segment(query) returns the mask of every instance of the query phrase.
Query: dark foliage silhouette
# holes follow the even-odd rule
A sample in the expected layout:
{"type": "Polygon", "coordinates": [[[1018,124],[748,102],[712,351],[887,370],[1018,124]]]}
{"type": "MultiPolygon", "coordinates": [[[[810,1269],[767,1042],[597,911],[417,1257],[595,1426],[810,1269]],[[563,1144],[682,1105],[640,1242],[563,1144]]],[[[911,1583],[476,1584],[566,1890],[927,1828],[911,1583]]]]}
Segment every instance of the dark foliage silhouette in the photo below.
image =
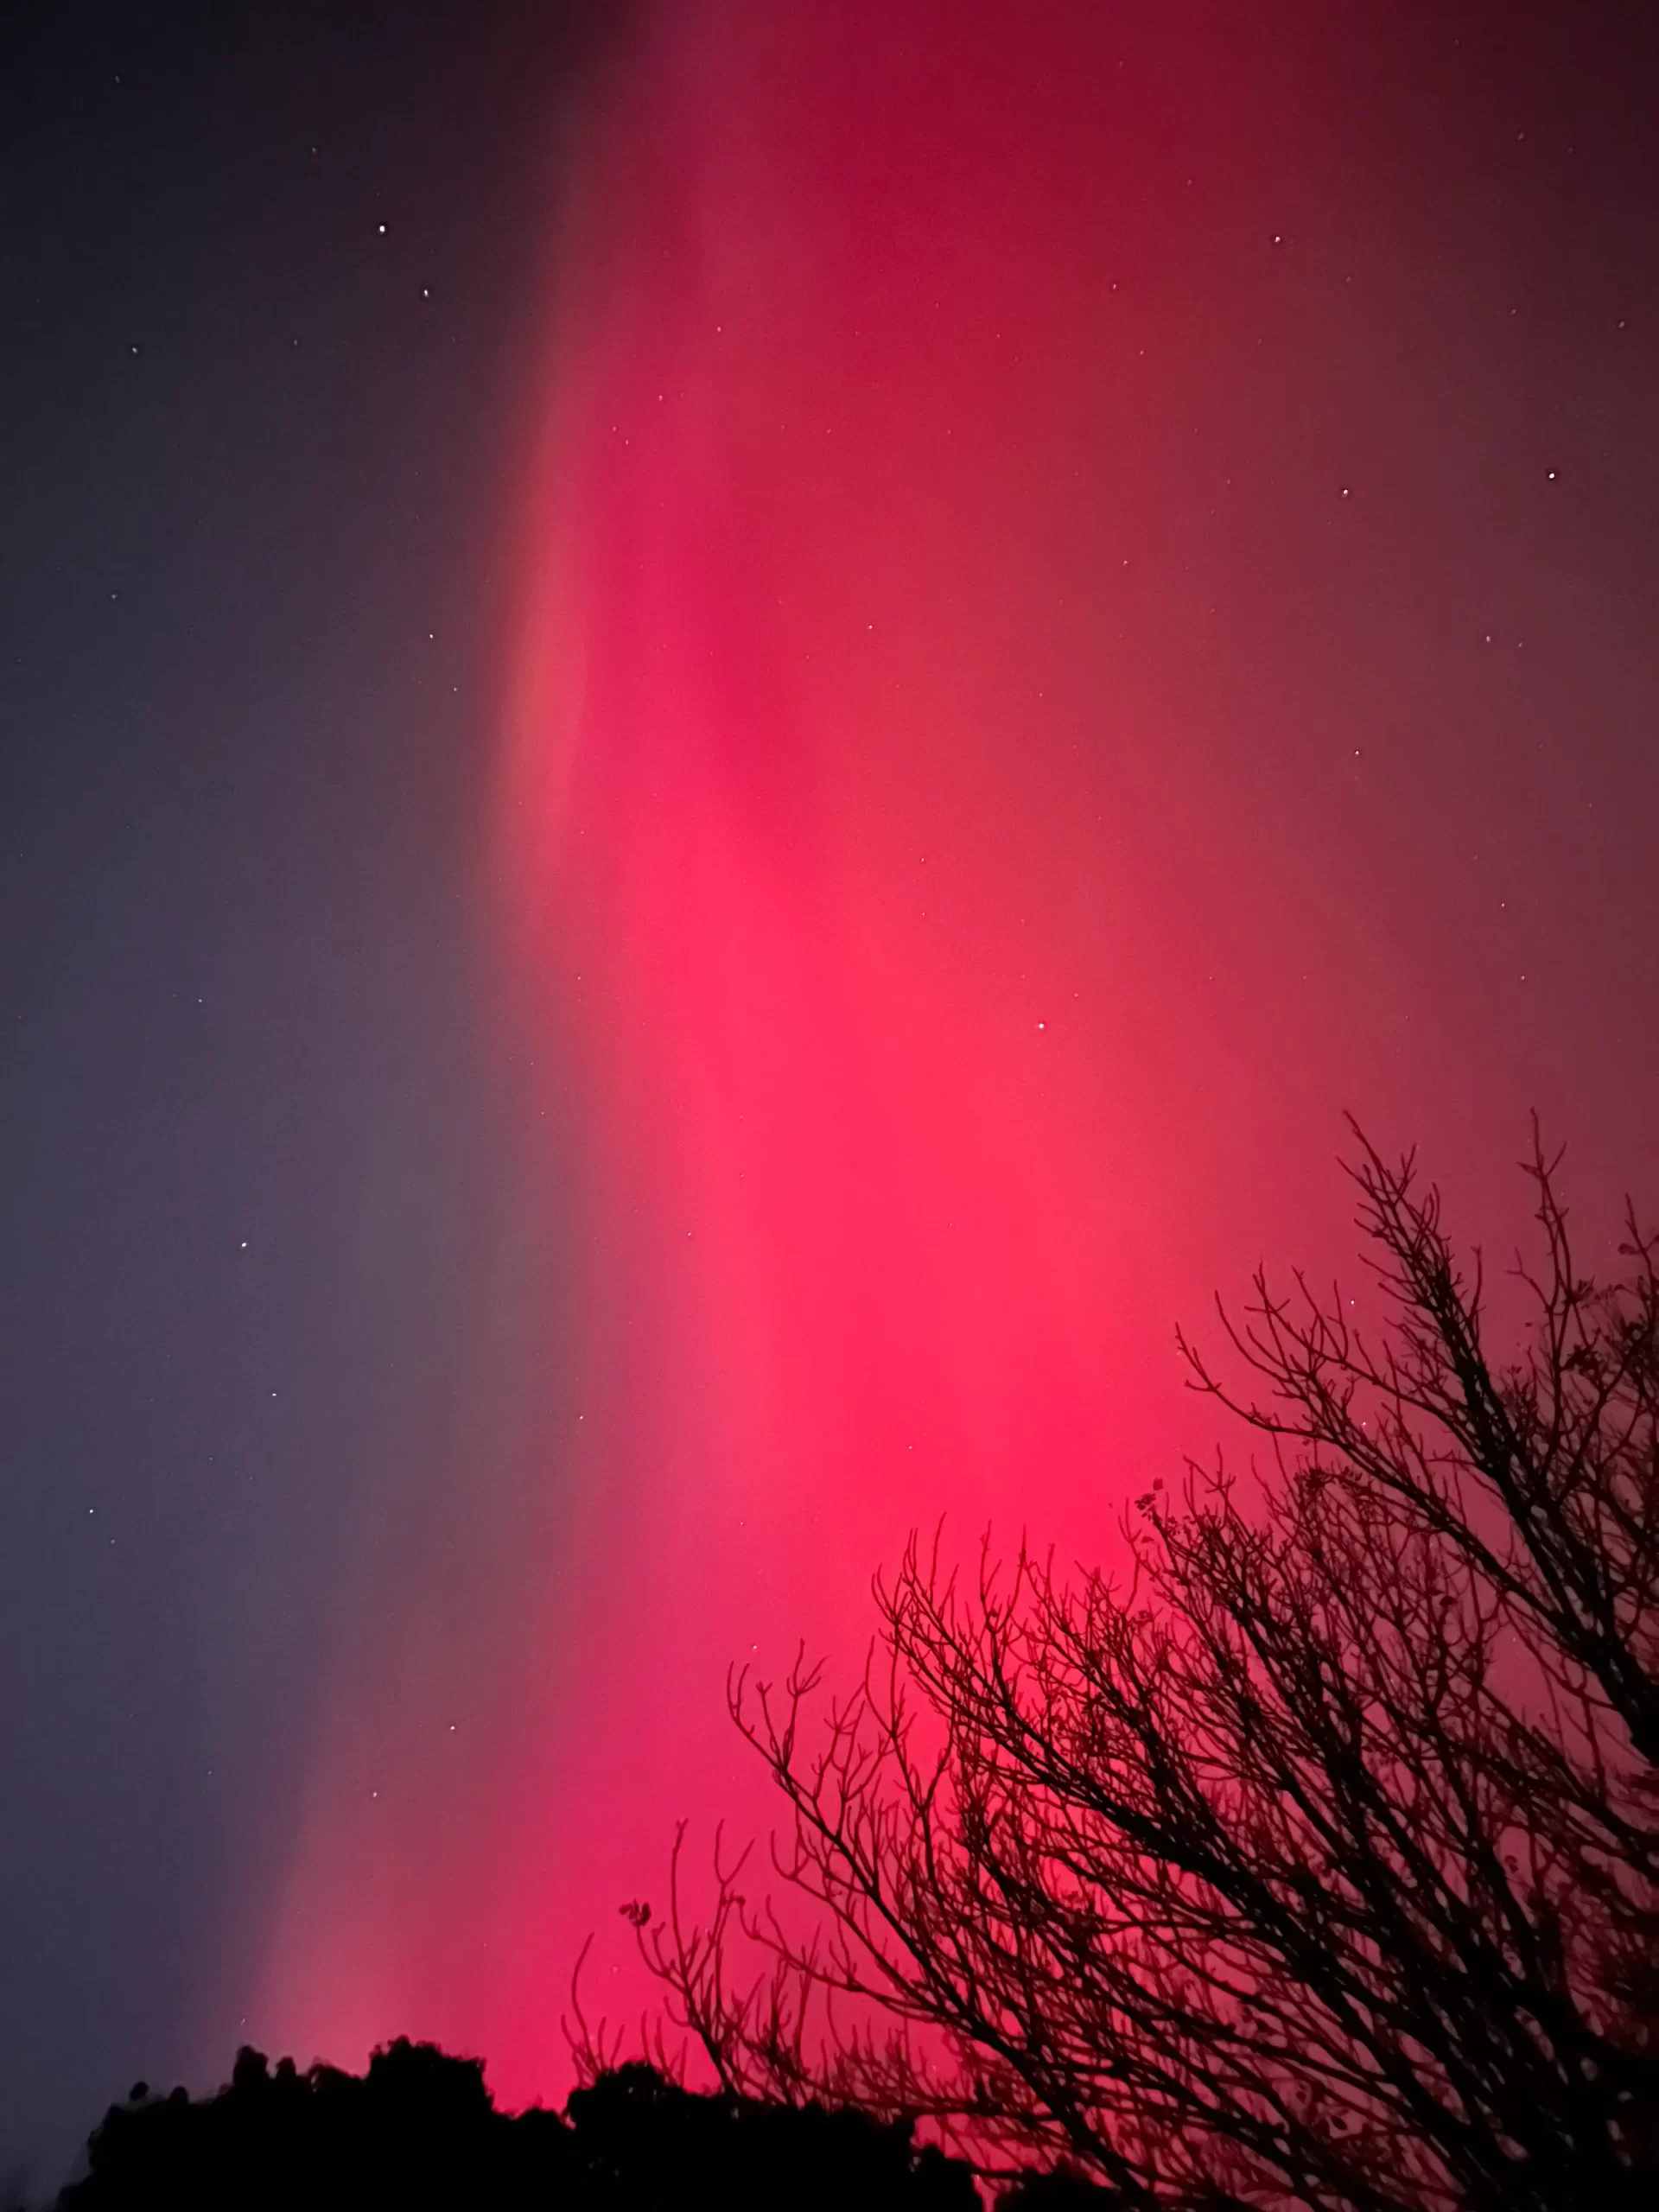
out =
{"type": "Polygon", "coordinates": [[[206,2100],[150,2096],[143,2083],[109,2113],[89,2144],[90,2173],[60,2193],[58,2212],[340,2212],[379,2207],[438,2212],[662,2212],[704,2203],[755,2212],[786,2204],[815,2212],[978,2212],[969,2171],[934,2149],[916,2147],[908,2122],[878,2121],[858,2111],[784,2107],[690,2092],[642,2063],[609,2070],[575,2091],[563,2116],[537,2109],[512,2117],[494,2111],[479,2063],[402,2039],[375,2053],[364,2078],[319,2065],[303,2073],[245,2048],[226,2088],[206,2100]]]}
{"type": "MultiPolygon", "coordinates": [[[[1630,2212],[1659,2202],[1659,1294],[1655,1245],[1630,1221],[1621,1281],[1601,1287],[1577,1273],[1553,1162],[1535,1144],[1531,1175],[1541,1260],[1518,1277],[1530,1319],[1516,1360],[1493,1363],[1479,1264],[1459,1262],[1434,1191],[1360,1141],[1353,1173],[1383,1319],[1374,1340],[1300,1277],[1284,1296],[1261,1274],[1242,1323],[1224,1322],[1243,1382],[1235,1389],[1184,1340],[1192,1381],[1268,1443],[1266,1467],[1191,1469],[1175,1496],[1154,1484],[1126,1525],[1129,1573],[1067,1580],[1028,1550],[966,1582],[916,1543],[877,1596],[883,1630],[856,1691],[819,1708],[819,1671],[800,1662],[782,1690],[734,1677],[733,1713],[790,1801],[793,1827],[772,1852],[782,1888],[763,1905],[717,1849],[713,1914],[699,1925],[675,1896],[666,1923],[635,1916],[675,2024],[696,2032],[728,2091],[921,2113],[982,2166],[1070,2164],[1123,2207],[1386,2212],[1630,2212]]],[[[1030,2183],[1027,2202],[1059,2201],[1078,2180],[1030,2183]]]]}

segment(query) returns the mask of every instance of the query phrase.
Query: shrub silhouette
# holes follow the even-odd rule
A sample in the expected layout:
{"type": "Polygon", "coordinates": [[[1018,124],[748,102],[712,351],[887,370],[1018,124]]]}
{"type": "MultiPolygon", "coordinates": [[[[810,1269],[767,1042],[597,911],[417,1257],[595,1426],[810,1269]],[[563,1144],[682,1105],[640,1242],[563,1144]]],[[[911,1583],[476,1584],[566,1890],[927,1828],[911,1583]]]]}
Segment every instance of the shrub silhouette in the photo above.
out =
{"type": "Polygon", "coordinates": [[[605,2073],[571,2095],[565,2116],[537,2109],[511,2116],[495,2112],[480,2063],[403,2039],[375,2052],[362,2078],[322,2064],[303,2072],[245,2047],[237,2056],[230,2084],[213,2096],[194,2101],[181,2089],[155,2098],[139,2083],[128,2102],[112,2107],[89,2142],[89,2174],[60,2193],[58,2212],[669,2212],[705,2203],[744,2212],[787,2206],[813,2212],[978,2212],[968,2167],[912,2140],[912,2126],[843,2109],[770,2105],[731,2095],[693,2093],[637,2063],[605,2073]]]}

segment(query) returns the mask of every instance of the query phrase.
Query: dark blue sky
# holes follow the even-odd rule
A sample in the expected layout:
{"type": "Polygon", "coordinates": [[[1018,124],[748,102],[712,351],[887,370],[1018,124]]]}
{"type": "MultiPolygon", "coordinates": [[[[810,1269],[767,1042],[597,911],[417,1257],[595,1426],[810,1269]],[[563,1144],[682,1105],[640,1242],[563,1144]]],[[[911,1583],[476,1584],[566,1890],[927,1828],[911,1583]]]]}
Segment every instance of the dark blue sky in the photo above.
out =
{"type": "Polygon", "coordinates": [[[450,1544],[420,1446],[445,1414],[442,1351],[486,1266],[499,1276],[516,1180],[512,1074],[495,1046],[473,922],[502,594],[500,484],[524,424],[528,288],[544,256],[562,108],[595,41],[573,8],[22,3],[0,17],[0,2162],[62,2149],[136,2074],[163,2079],[234,2049],[235,2004],[289,1837],[319,1695],[372,1519],[393,1514],[408,1533],[400,1574],[450,1544]],[[391,1460],[396,1490],[365,1487],[391,1460]]]}

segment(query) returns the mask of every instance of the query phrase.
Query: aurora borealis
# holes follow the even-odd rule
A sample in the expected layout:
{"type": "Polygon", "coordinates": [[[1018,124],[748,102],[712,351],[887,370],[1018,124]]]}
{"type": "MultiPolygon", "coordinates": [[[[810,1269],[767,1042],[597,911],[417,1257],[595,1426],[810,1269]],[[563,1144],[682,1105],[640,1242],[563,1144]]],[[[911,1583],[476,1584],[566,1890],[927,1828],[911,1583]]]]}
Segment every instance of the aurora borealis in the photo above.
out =
{"type": "MultiPolygon", "coordinates": [[[[596,47],[552,54],[506,10],[464,103],[521,229],[469,315],[497,334],[463,377],[410,346],[359,380],[336,327],[342,426],[434,392],[429,449],[457,545],[413,571],[416,520],[355,540],[420,653],[470,637],[449,692],[410,685],[383,741],[341,753],[245,732],[251,647],[225,681],[224,757],[263,762],[297,823],[247,853],[328,852],[349,916],[316,957],[353,976],[352,1036],[405,1038],[395,1079],[330,1058],[307,1110],[359,1132],[326,1180],[351,1258],[318,1272],[341,1318],[311,1349],[341,1451],[335,1535],[295,1496],[256,1534],[226,1522],[201,1589],[234,1587],[308,1688],[277,1726],[249,1693],[239,1823],[213,1830],[194,1981],[175,1991],[129,2070],[209,2066],[237,2035],[349,2061],[395,2032],[482,2051],[506,2101],[560,2089],[569,1972],[590,1929],[589,2003],[638,2010],[624,1900],[660,1895],[675,1822],[766,1824],[722,1704],[729,1662],[785,1663],[799,1637],[850,1669],[868,1635],[868,1580],[917,1524],[1109,1555],[1126,1497],[1211,1437],[1181,1389],[1172,1337],[1256,1264],[1348,1265],[1343,1111],[1388,1144],[1415,1141],[1473,1234],[1510,1240],[1529,1111],[1564,1140],[1590,1249],[1651,1167],[1659,946],[1651,888],[1658,545],[1652,34],[1620,9],[939,4],[681,0],[620,16],[596,47]],[[443,459],[468,400],[493,427],[443,459]],[[372,977],[368,943],[421,950],[372,977]]],[[[457,291],[487,201],[459,125],[431,153],[412,131],[348,221],[403,251],[398,314],[430,302],[418,226],[445,207],[457,291]]],[[[313,696],[338,697],[361,633],[340,603],[289,626],[313,696]]],[[[259,1301],[201,1326],[246,1379],[303,1340],[259,1301]]],[[[276,976],[308,1035],[315,975],[274,926],[238,970],[244,995],[276,976]]],[[[409,111],[431,113],[469,33],[460,11],[405,64],[409,111]]],[[[307,1211],[321,1173],[293,1144],[261,1156],[266,1212],[307,1211]]],[[[178,814],[200,760],[162,769],[138,736],[118,772],[178,814]]],[[[228,1245],[245,1135],[203,1109],[228,1245]]],[[[152,616],[146,651],[182,654],[184,591],[152,616]]],[[[251,490],[269,499],[304,399],[291,401],[251,490]]],[[[196,1619],[158,1559],[140,1606],[196,1619]]],[[[217,525],[232,546],[258,536],[244,489],[217,525]]],[[[43,1005],[65,965],[49,942],[23,995],[43,1005]]],[[[181,1705],[211,1641],[181,1630],[181,1705]]],[[[250,894],[205,887],[189,929],[250,894]]],[[[161,1441],[137,1491],[173,1480],[161,1441]]]]}

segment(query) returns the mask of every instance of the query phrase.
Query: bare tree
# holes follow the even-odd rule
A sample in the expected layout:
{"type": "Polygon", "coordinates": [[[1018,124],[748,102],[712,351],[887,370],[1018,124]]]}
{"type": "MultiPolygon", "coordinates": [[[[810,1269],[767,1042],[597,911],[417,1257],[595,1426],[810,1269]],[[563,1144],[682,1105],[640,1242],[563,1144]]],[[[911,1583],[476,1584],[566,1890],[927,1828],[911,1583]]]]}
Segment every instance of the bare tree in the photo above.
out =
{"type": "Polygon", "coordinates": [[[1654,1244],[1630,1222],[1621,1281],[1601,1287],[1576,1274],[1552,1160],[1531,1159],[1542,1259],[1522,1280],[1532,1324],[1519,1360],[1499,1370],[1485,1350],[1481,1273],[1459,1267],[1434,1192],[1361,1141],[1352,1173],[1386,1313],[1377,1349],[1301,1278],[1282,1296],[1260,1274],[1242,1324],[1224,1323],[1246,1381],[1235,1391],[1184,1341],[1192,1382],[1270,1441],[1269,1464],[1240,1482],[1223,1462],[1136,1502],[1127,1579],[1061,1575],[1027,1549],[1003,1568],[987,1547],[968,1582],[913,1541],[893,1580],[876,1585],[882,1630],[855,1692],[819,1705],[820,1671],[800,1662],[781,1688],[734,1677],[733,1714],[790,1801],[793,1827],[773,1848],[776,1895],[749,1902],[743,1861],[720,1861],[711,1918],[685,1916],[677,1862],[672,1911],[639,1933],[675,2021],[696,2034],[728,2088],[925,2115],[987,2171],[1065,2161],[1136,2208],[1306,2206],[1332,2212],[1613,2212],[1655,2202],[1659,2173],[1659,1283],[1654,1244]]]}

